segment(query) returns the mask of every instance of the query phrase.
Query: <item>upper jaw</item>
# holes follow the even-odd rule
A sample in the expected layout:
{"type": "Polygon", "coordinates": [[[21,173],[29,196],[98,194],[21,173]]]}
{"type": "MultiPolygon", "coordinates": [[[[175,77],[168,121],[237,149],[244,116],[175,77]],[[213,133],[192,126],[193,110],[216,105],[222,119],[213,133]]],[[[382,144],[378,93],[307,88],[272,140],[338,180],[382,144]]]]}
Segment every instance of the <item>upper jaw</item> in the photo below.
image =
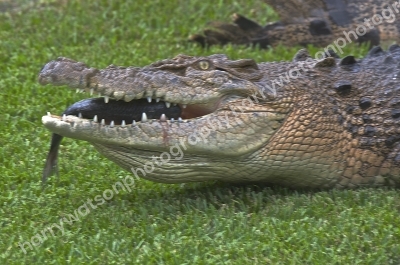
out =
{"type": "Polygon", "coordinates": [[[56,60],[50,62],[45,65],[40,72],[38,80],[42,85],[49,84],[57,86],[66,85],[79,91],[85,91],[91,94],[97,94],[104,97],[106,103],[110,98],[127,102],[137,99],[144,99],[159,101],[164,101],[168,104],[181,104],[182,106],[192,104],[207,104],[210,102],[216,101],[225,95],[250,95],[258,92],[258,87],[252,82],[242,78],[239,78],[226,71],[215,69],[207,71],[200,71],[190,66],[186,66],[184,72],[177,71],[175,66],[169,66],[173,69],[166,70],[167,66],[163,65],[155,67],[152,65],[141,68],[135,67],[119,67],[112,65],[104,69],[90,68],[83,63],[66,58],[61,57],[56,60]]]}

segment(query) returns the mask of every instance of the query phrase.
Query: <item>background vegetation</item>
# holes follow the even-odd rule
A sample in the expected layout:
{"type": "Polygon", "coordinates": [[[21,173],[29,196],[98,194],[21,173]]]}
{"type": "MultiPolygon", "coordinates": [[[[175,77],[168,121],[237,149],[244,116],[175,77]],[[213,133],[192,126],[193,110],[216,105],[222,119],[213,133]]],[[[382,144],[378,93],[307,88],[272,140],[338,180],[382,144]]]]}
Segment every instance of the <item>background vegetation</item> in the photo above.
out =
{"type": "MultiPolygon", "coordinates": [[[[260,50],[241,47],[215,47],[205,50],[186,42],[187,35],[198,32],[208,21],[219,19],[229,21],[230,14],[237,12],[250,17],[263,24],[276,19],[276,14],[259,0],[215,1],[191,0],[159,1],[137,1],[107,0],[91,1],[0,1],[0,57],[0,163],[1,167],[0,190],[0,264],[400,264],[400,196],[398,190],[382,189],[366,189],[354,191],[334,191],[307,192],[257,186],[235,186],[219,183],[202,183],[179,185],[158,184],[142,180],[137,182],[132,192],[122,192],[77,222],[65,226],[65,235],[55,229],[56,235],[24,254],[17,242],[30,241],[32,236],[71,213],[89,199],[101,194],[119,179],[128,174],[101,156],[88,143],[65,139],[61,147],[60,160],[60,181],[52,177],[46,189],[42,190],[40,178],[51,135],[41,124],[41,118],[46,112],[61,113],[68,105],[87,96],[64,88],[38,86],[37,74],[45,63],[59,56],[70,57],[100,68],[112,64],[141,66],[182,53],[193,55],[206,55],[216,53],[226,53],[232,58],[254,58],[257,62],[290,59],[298,49],[282,47],[266,50],[260,50]]],[[[366,49],[348,45],[345,52],[360,56],[366,53],[366,49]]],[[[318,51],[310,46],[311,52],[318,51]]]]}

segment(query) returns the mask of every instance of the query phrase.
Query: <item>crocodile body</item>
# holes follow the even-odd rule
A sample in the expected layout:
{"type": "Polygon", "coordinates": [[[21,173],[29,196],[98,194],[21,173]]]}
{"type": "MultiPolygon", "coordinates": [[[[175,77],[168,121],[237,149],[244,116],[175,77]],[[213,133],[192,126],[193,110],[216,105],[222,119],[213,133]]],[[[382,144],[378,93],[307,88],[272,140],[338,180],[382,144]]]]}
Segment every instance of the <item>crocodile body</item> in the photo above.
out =
{"type": "Polygon", "coordinates": [[[340,59],[334,54],[325,55],[318,59],[312,59],[305,49],[300,50],[290,62],[255,63],[252,59],[230,60],[224,55],[219,54],[206,57],[195,57],[180,55],[172,59],[163,60],[142,68],[109,66],[105,69],[99,70],[66,58],[60,58],[45,65],[39,75],[39,82],[43,84],[62,85],[97,93],[105,97],[87,99],[72,105],[60,116],[49,114],[42,118],[44,125],[54,133],[52,147],[47,162],[46,178],[50,169],[56,165],[58,146],[63,136],[90,142],[101,153],[125,169],[133,172],[137,175],[156,182],[173,183],[213,180],[233,182],[263,182],[298,188],[353,188],[363,186],[400,186],[400,46],[392,45],[386,52],[379,47],[374,47],[364,59],[356,60],[352,55],[340,59]]]}
{"type": "Polygon", "coordinates": [[[282,44],[286,46],[303,45],[311,44],[317,46],[324,47],[343,38],[347,43],[354,42],[360,43],[369,42],[371,46],[377,45],[382,41],[400,41],[400,1],[370,0],[366,1],[356,0],[349,1],[343,0],[334,1],[322,0],[292,0],[288,1],[272,0],[265,0],[276,12],[282,20],[269,23],[265,26],[261,26],[255,22],[237,14],[233,14],[233,23],[211,22],[201,34],[192,35],[189,39],[204,46],[229,43],[243,45],[253,45],[265,48],[282,44]]]}

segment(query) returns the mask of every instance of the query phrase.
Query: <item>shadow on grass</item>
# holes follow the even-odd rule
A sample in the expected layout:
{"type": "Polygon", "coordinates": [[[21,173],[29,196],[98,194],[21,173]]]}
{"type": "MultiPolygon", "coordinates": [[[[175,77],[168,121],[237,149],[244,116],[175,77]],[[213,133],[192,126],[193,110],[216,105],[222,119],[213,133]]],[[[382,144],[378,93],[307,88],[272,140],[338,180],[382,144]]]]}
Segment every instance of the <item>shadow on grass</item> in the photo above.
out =
{"type": "MultiPolygon", "coordinates": [[[[154,222],[158,220],[176,222],[181,218],[192,218],[189,216],[201,216],[206,219],[221,218],[233,218],[237,215],[253,216],[262,220],[268,217],[273,219],[291,221],[307,218],[334,218],[340,213],[353,209],[364,209],[361,211],[370,211],[371,207],[385,208],[391,204],[400,214],[400,203],[395,203],[398,199],[392,199],[399,196],[393,188],[362,188],[355,190],[321,190],[291,189],[280,186],[274,186],[263,184],[236,184],[221,182],[206,182],[179,184],[166,184],[154,183],[143,180],[134,185],[132,191],[121,190],[98,208],[95,212],[95,218],[105,219],[110,218],[110,222],[121,222],[127,227],[132,227],[143,220],[154,222]]],[[[50,192],[52,196],[57,193],[57,200],[63,201],[63,207],[67,213],[79,207],[86,201],[102,195],[104,183],[97,188],[90,189],[94,186],[87,182],[83,185],[74,185],[67,181],[62,181],[54,185],[50,183],[44,193],[50,192]],[[59,194],[62,190],[65,194],[59,194]]],[[[45,203],[41,206],[46,207],[48,200],[41,198],[45,203]]],[[[112,189],[111,184],[107,189],[112,189]]]]}
{"type": "Polygon", "coordinates": [[[147,189],[139,191],[134,195],[129,193],[121,194],[120,199],[135,202],[140,198],[140,201],[146,202],[146,206],[158,208],[160,204],[177,206],[177,211],[187,207],[180,207],[183,205],[200,210],[207,210],[208,207],[212,207],[216,210],[227,207],[232,207],[238,210],[243,210],[253,212],[258,212],[268,205],[273,204],[284,204],[290,201],[297,203],[301,203],[298,197],[308,198],[308,200],[315,195],[321,193],[331,193],[330,191],[316,190],[309,190],[303,189],[296,190],[278,186],[273,186],[265,184],[236,184],[217,182],[203,182],[205,183],[184,184],[180,189],[174,188],[169,191],[168,186],[163,188],[160,192],[153,192],[147,189]]]}

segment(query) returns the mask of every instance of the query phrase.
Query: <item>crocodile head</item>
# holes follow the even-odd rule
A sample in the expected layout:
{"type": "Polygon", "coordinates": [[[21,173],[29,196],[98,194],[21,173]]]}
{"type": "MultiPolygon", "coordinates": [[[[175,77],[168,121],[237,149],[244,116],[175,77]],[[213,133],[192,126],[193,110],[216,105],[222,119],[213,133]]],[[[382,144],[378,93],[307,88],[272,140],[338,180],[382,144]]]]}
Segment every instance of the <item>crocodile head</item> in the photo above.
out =
{"type": "Polygon", "coordinates": [[[38,76],[40,84],[65,85],[75,89],[98,94],[102,97],[86,99],[72,105],[59,116],[48,114],[42,118],[44,125],[54,133],[52,150],[47,161],[51,168],[56,162],[58,146],[63,136],[88,141],[110,160],[142,177],[158,182],[173,183],[219,179],[232,181],[245,179],[244,172],[247,168],[251,172],[258,168],[238,166],[250,164],[246,162],[257,154],[281,125],[290,107],[290,102],[283,102],[288,98],[284,92],[279,93],[265,86],[265,76],[253,60],[230,60],[224,55],[214,55],[206,57],[195,57],[179,55],[173,59],[163,60],[142,68],[134,67],[117,67],[112,65],[102,70],[91,68],[82,63],[65,58],[60,58],[45,65],[38,76]]]}

